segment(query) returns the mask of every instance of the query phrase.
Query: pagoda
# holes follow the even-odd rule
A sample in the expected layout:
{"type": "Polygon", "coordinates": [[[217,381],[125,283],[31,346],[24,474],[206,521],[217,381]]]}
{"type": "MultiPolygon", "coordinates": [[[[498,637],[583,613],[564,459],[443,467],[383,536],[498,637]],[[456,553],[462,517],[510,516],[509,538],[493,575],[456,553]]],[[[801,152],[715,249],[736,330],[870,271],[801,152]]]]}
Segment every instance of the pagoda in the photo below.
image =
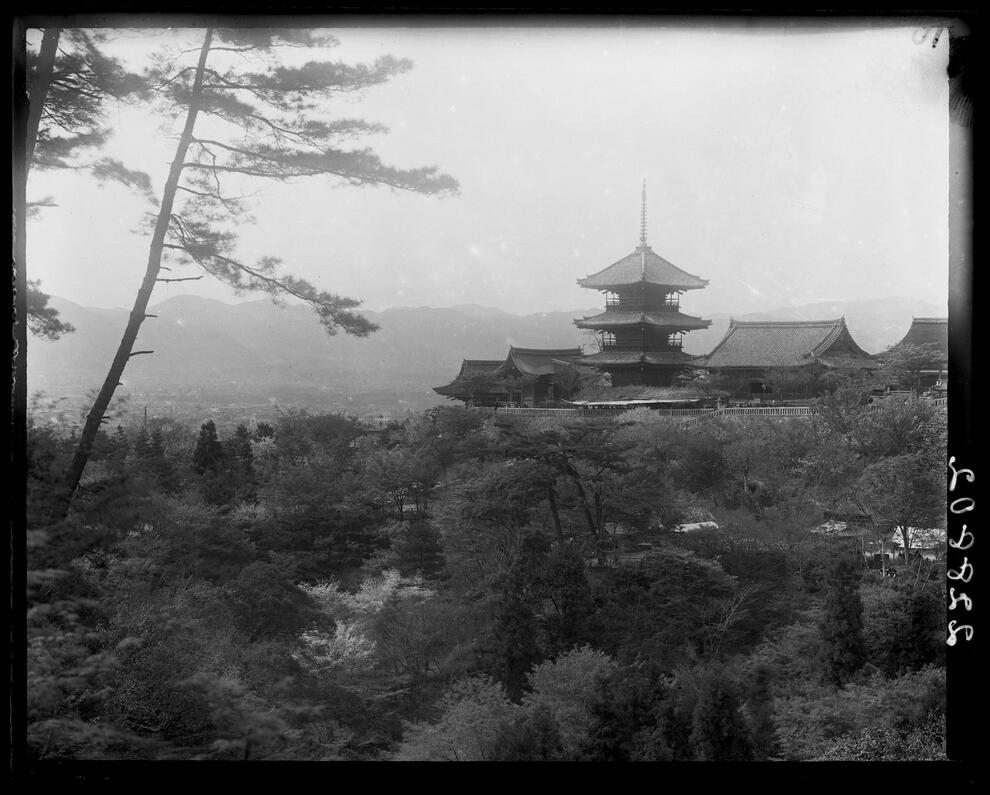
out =
{"type": "Polygon", "coordinates": [[[646,242],[646,184],[643,180],[640,245],[629,255],[598,272],[577,280],[580,286],[605,292],[605,312],[573,321],[579,328],[595,330],[599,337],[599,351],[583,357],[580,361],[610,373],[612,386],[640,385],[651,386],[670,386],[678,373],[685,369],[693,358],[682,350],[683,335],[688,331],[707,328],[711,321],[680,313],[680,295],[686,291],[706,287],[708,281],[683,271],[654,252],[646,242]]]}

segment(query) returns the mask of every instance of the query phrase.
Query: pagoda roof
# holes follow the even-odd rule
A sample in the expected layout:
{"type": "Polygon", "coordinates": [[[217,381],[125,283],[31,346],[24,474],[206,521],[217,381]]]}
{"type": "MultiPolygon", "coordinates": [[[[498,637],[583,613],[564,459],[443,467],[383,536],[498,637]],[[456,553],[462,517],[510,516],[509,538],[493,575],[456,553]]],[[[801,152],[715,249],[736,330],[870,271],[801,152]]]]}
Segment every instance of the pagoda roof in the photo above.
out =
{"type": "Polygon", "coordinates": [[[580,328],[602,328],[646,325],[681,329],[685,330],[706,328],[711,325],[711,321],[683,314],[678,311],[659,311],[621,310],[611,308],[600,314],[573,321],[580,328]]]}
{"type": "Polygon", "coordinates": [[[831,320],[813,321],[768,321],[746,322],[732,320],[724,337],[712,351],[699,362],[701,366],[712,369],[733,368],[799,367],[819,363],[829,367],[875,367],[876,363],[871,355],[862,350],[855,342],[847,329],[844,318],[831,320]]]}
{"type": "Polygon", "coordinates": [[[581,360],[581,362],[599,367],[643,364],[656,365],[684,365],[694,358],[682,352],[671,351],[665,352],[621,351],[602,351],[597,353],[585,356],[581,360]]]}
{"type": "Polygon", "coordinates": [[[581,287],[604,290],[641,283],[647,283],[679,290],[699,289],[705,287],[709,282],[681,269],[658,255],[647,244],[641,244],[635,251],[600,271],[577,280],[581,287]]]}
{"type": "Polygon", "coordinates": [[[539,349],[517,348],[512,346],[505,361],[499,363],[496,375],[504,375],[514,369],[522,375],[536,377],[554,374],[571,366],[571,360],[582,356],[581,348],[555,349],[539,349]]]}
{"type": "Polygon", "coordinates": [[[908,331],[895,347],[908,344],[917,345],[933,344],[938,346],[939,350],[947,360],[948,356],[948,318],[918,318],[914,317],[908,331]]]}

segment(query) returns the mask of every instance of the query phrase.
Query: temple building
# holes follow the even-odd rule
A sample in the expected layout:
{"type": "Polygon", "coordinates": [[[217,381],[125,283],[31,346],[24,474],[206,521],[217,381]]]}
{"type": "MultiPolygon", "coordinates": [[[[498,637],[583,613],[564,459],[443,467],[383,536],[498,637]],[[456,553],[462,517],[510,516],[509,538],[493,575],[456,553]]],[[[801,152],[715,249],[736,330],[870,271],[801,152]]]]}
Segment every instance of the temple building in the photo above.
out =
{"type": "MultiPolygon", "coordinates": [[[[933,354],[931,361],[925,364],[919,373],[920,379],[919,387],[925,389],[946,383],[948,372],[948,318],[912,318],[912,324],[903,338],[889,350],[895,351],[909,345],[922,347],[933,354]]],[[[880,353],[879,358],[884,358],[886,354],[880,353]]]]}
{"type": "Polygon", "coordinates": [[[503,364],[505,360],[484,360],[464,359],[459,372],[450,384],[433,388],[434,391],[444,397],[462,401],[467,405],[494,405],[497,401],[506,400],[505,390],[493,378],[493,372],[503,364]]]}
{"type": "Polygon", "coordinates": [[[573,321],[579,328],[593,330],[598,334],[599,351],[583,357],[581,361],[609,374],[613,386],[639,385],[668,386],[687,368],[692,357],[682,351],[683,335],[690,330],[707,328],[712,322],[680,312],[680,297],[685,291],[704,288],[708,282],[677,267],[655,253],[646,241],[646,191],[644,180],[642,200],[640,245],[630,254],[602,270],[578,280],[580,286],[605,293],[605,312],[573,321]]]}
{"type": "Polygon", "coordinates": [[[709,354],[696,360],[695,365],[720,378],[722,387],[737,397],[765,397],[779,400],[812,397],[817,390],[819,377],[829,370],[874,370],[880,365],[875,358],[860,348],[850,334],[843,318],[818,321],[768,321],[744,322],[732,320],[724,337],[709,354]]]}
{"type": "Polygon", "coordinates": [[[581,367],[575,363],[582,358],[581,348],[555,349],[539,349],[519,348],[511,346],[506,360],[464,360],[457,378],[448,385],[433,388],[439,395],[463,401],[467,404],[491,406],[501,404],[529,406],[548,406],[570,397],[576,389],[581,377],[581,367]]]}

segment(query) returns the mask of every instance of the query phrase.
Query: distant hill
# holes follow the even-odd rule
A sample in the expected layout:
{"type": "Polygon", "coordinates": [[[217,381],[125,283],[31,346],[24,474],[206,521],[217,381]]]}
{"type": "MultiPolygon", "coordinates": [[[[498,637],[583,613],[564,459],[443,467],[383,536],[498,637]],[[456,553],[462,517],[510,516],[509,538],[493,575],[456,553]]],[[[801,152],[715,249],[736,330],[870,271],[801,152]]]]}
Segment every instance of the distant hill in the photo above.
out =
{"type": "MultiPolygon", "coordinates": [[[[431,389],[454,379],[463,358],[502,359],[510,345],[529,347],[589,347],[589,334],[574,327],[572,320],[601,311],[597,308],[521,316],[486,307],[470,305],[447,308],[402,307],[364,314],[381,328],[365,339],[345,335],[327,336],[310,309],[302,306],[275,306],[265,299],[233,305],[194,296],[177,296],[157,304],[148,311],[158,316],[144,322],[136,348],[156,353],[133,358],[125,372],[121,392],[130,396],[131,407],[146,405],[161,413],[196,416],[221,410],[229,416],[271,413],[272,407],[306,407],[319,411],[344,410],[359,414],[395,414],[444,402],[431,389]]],[[[66,399],[66,408],[74,411],[85,404],[85,394],[99,388],[127,321],[128,310],[90,309],[54,296],[50,303],[78,330],[56,342],[30,338],[28,348],[28,390],[66,399]]],[[[895,298],[870,301],[813,304],[736,317],[741,320],[780,319],[822,319],[844,315],[855,339],[869,352],[878,352],[899,340],[909,328],[912,316],[945,316],[945,308],[916,300],[895,298]]],[[[685,347],[689,353],[707,353],[720,340],[728,325],[729,317],[716,315],[711,328],[686,334],[685,347]]]]}

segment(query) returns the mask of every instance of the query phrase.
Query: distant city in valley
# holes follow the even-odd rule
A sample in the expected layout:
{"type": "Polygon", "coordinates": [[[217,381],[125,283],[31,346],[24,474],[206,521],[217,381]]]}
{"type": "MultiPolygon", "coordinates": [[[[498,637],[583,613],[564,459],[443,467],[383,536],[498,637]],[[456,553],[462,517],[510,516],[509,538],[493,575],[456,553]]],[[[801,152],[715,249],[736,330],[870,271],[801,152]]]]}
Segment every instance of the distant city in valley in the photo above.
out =
{"type": "MultiPolygon", "coordinates": [[[[361,416],[396,416],[446,402],[432,388],[450,381],[464,359],[504,359],[510,345],[539,348],[593,347],[592,333],[576,328],[573,320],[602,311],[596,307],[522,316],[475,305],[446,308],[406,307],[363,313],[381,328],[363,340],[345,335],[327,336],[306,306],[275,306],[263,299],[234,305],[188,295],[166,299],[151,309],[158,317],[144,322],[140,345],[156,353],[134,359],[123,378],[124,416],[144,413],[188,419],[211,416],[223,424],[273,416],[275,409],[302,408],[318,412],[344,412],[361,416]]],[[[77,329],[56,342],[31,338],[28,349],[29,391],[61,399],[54,410],[75,421],[85,408],[87,393],[98,387],[129,314],[123,309],[90,309],[55,296],[50,303],[77,329]]],[[[878,353],[902,339],[916,316],[945,316],[945,307],[907,297],[850,302],[824,302],[737,315],[735,320],[816,320],[843,316],[854,338],[867,352],[878,353]]],[[[710,352],[724,336],[730,317],[711,313],[712,326],[685,334],[684,351],[696,356],[710,352]]]]}

